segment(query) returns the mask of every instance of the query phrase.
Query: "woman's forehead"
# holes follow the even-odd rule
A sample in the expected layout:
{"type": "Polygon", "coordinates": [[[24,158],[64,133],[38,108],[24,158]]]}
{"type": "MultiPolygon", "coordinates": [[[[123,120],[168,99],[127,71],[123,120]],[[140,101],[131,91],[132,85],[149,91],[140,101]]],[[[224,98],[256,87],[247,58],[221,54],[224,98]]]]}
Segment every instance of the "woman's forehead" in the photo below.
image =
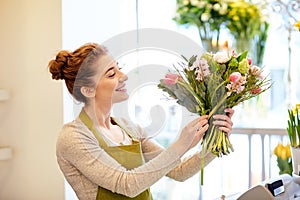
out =
{"type": "Polygon", "coordinates": [[[116,61],[115,60],[111,55],[107,54],[105,55],[100,57],[98,61],[97,60],[98,73],[104,74],[107,70],[116,64],[116,61]]]}

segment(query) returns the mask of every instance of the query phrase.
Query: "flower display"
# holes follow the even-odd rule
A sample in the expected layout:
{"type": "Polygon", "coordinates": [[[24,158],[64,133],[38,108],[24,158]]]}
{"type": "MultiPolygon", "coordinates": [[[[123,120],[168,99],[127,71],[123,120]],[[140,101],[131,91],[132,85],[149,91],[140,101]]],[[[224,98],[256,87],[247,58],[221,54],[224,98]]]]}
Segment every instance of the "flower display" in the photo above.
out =
{"type": "MultiPolygon", "coordinates": [[[[195,25],[198,29],[199,35],[202,41],[208,41],[211,46],[212,44],[212,39],[216,40],[216,46],[218,46],[221,26],[227,21],[228,17],[228,6],[227,1],[217,0],[201,0],[203,1],[195,0],[177,0],[177,4],[176,15],[173,19],[179,24],[190,25],[195,25]]],[[[209,50],[214,47],[212,45],[209,50]]]]}
{"type": "Polygon", "coordinates": [[[266,42],[267,38],[267,34],[269,26],[267,12],[267,8],[268,2],[265,0],[254,3],[250,1],[242,0],[177,0],[176,14],[173,19],[177,24],[197,27],[203,47],[208,51],[217,52],[220,48],[224,48],[228,49],[228,43],[227,39],[221,46],[220,41],[222,29],[223,33],[228,32],[233,36],[236,50],[240,52],[246,49],[252,49],[252,44],[254,52],[250,51],[249,53],[253,55],[257,64],[262,65],[266,42]]]}
{"type": "Polygon", "coordinates": [[[229,9],[228,16],[228,22],[226,27],[230,30],[231,34],[234,36],[236,43],[237,51],[240,51],[250,47],[251,46],[251,42],[254,37],[259,31],[264,19],[261,11],[258,5],[244,0],[239,0],[237,1],[230,1],[228,5],[228,11],[229,9]]]}
{"type": "Polygon", "coordinates": [[[284,145],[281,143],[279,143],[275,148],[273,151],[273,154],[276,155],[277,159],[277,165],[279,168],[279,174],[287,174],[292,175],[293,168],[292,165],[292,161],[290,145],[289,144],[285,145],[284,145]]]}
{"type": "Polygon", "coordinates": [[[271,87],[271,80],[266,77],[263,77],[261,69],[251,64],[251,59],[247,58],[248,52],[246,51],[238,55],[235,51],[229,52],[225,52],[218,52],[214,54],[207,52],[198,56],[193,56],[188,59],[184,58],[185,62],[179,63],[179,67],[175,67],[175,72],[166,74],[165,78],[160,80],[158,87],[164,91],[179,104],[185,107],[189,111],[201,115],[208,115],[210,126],[208,130],[203,137],[202,146],[203,151],[209,151],[219,157],[227,155],[234,150],[226,134],[212,123],[212,115],[217,114],[227,114],[223,112],[225,108],[232,108],[240,103],[256,96],[264,92],[271,87]],[[172,76],[172,81],[169,80],[172,76]]]}
{"type": "Polygon", "coordinates": [[[288,121],[288,125],[287,130],[291,146],[300,148],[300,104],[296,104],[293,109],[288,109],[288,115],[289,117],[288,121]]]}

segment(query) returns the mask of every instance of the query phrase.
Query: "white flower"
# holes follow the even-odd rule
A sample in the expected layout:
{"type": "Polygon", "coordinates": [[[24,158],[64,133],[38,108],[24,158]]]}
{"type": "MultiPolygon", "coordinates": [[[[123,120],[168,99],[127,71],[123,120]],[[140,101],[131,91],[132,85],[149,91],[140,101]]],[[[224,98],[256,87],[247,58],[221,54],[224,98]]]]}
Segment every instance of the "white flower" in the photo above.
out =
{"type": "Polygon", "coordinates": [[[216,11],[220,10],[221,7],[220,4],[217,3],[213,5],[213,9],[216,11]]]}
{"type": "Polygon", "coordinates": [[[208,21],[210,16],[209,13],[203,13],[201,16],[201,21],[205,22],[208,21]]]}
{"type": "Polygon", "coordinates": [[[221,4],[221,7],[219,11],[219,14],[224,15],[227,13],[227,4],[223,4],[222,6],[221,4]]]}
{"type": "Polygon", "coordinates": [[[229,61],[230,59],[230,57],[228,53],[226,52],[217,52],[213,57],[214,60],[219,63],[225,63],[229,61]]]}

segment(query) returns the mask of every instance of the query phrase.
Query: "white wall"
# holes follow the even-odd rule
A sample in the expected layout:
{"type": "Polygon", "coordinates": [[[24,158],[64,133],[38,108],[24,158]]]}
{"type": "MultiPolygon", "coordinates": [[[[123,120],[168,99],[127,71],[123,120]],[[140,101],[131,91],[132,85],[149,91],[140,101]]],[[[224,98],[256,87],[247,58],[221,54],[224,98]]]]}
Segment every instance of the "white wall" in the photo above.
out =
{"type": "Polygon", "coordinates": [[[61,0],[0,0],[0,79],[0,88],[5,88],[9,90],[12,98],[8,101],[0,102],[0,146],[11,146],[13,149],[13,158],[9,160],[0,161],[0,199],[3,200],[60,200],[64,198],[64,182],[63,177],[56,163],[55,150],[56,139],[63,123],[62,102],[62,90],[61,83],[52,81],[47,68],[48,61],[52,58],[61,47],[62,42],[61,25],[61,0]]]}

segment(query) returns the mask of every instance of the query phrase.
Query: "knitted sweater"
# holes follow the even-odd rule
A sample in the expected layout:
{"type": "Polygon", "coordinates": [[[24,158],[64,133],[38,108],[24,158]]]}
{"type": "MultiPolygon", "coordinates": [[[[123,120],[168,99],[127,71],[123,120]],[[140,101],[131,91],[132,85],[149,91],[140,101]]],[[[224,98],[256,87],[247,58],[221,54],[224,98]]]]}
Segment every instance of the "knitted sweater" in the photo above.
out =
{"type": "MultiPolygon", "coordinates": [[[[191,156],[181,159],[174,146],[165,149],[154,141],[143,138],[144,133],[141,128],[126,121],[122,120],[122,124],[126,126],[136,138],[140,140],[144,157],[147,162],[143,165],[129,171],[111,157],[100,147],[98,142],[93,134],[78,117],[75,120],[65,125],[64,126],[58,138],[56,152],[58,163],[62,172],[80,200],[95,200],[97,195],[98,185],[114,192],[122,194],[130,197],[134,197],[152,185],[165,175],[178,181],[183,181],[189,178],[199,172],[201,164],[201,152],[198,152],[191,156]]],[[[210,153],[204,155],[205,166],[216,157],[210,153]]]]}

